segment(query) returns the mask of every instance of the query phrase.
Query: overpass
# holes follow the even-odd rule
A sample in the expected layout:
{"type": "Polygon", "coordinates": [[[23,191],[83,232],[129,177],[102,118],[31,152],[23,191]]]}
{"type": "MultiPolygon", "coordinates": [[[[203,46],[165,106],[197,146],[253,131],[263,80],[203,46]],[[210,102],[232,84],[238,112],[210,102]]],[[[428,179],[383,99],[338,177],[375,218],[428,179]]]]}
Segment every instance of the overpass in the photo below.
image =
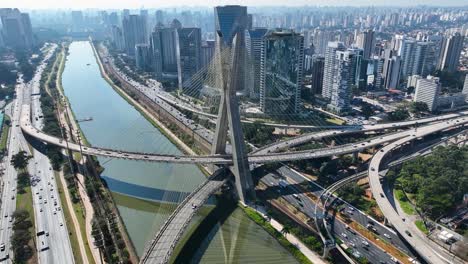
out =
{"type": "Polygon", "coordinates": [[[140,261],[140,263],[168,263],[175,248],[177,243],[182,236],[188,225],[196,213],[211,195],[220,189],[227,180],[226,174],[229,172],[223,168],[218,170],[210,177],[199,186],[179,204],[175,210],[164,223],[154,237],[148,244],[140,261]]]}
{"type": "MultiPolygon", "coordinates": [[[[31,124],[30,111],[30,106],[26,104],[22,106],[20,121],[21,128],[24,133],[44,142],[77,152],[81,149],[83,153],[88,155],[110,157],[115,158],[156,162],[216,164],[233,165],[231,154],[217,154],[197,156],[183,155],[185,156],[162,154],[136,152],[115,150],[106,148],[82,146],[47,134],[36,128],[31,124]]],[[[411,129],[374,138],[364,141],[327,148],[301,151],[295,151],[279,153],[269,153],[263,154],[265,149],[258,151],[248,156],[248,162],[256,164],[270,163],[299,160],[309,159],[354,153],[372,147],[397,140],[413,133],[411,129]]],[[[339,131],[326,131],[320,133],[318,136],[314,134],[303,136],[279,143],[275,146],[270,147],[277,151],[287,145],[289,146],[302,144],[310,140],[314,140],[328,136],[334,136],[339,135],[339,131]]],[[[380,126],[375,130],[385,129],[415,125],[423,121],[408,121],[395,124],[388,124],[380,126]]],[[[453,118],[462,114],[451,114],[444,117],[434,118],[424,120],[424,123],[444,120],[448,118],[453,118]]],[[[340,133],[342,134],[353,133],[346,130],[340,133]]],[[[466,121],[468,118],[462,117],[459,121],[466,121]]],[[[441,122],[447,126],[451,121],[441,122]]]]}
{"type": "Polygon", "coordinates": [[[405,145],[418,138],[452,127],[466,124],[468,121],[463,118],[459,118],[451,121],[435,124],[417,129],[413,135],[407,136],[387,145],[375,154],[370,163],[368,171],[369,179],[369,183],[373,196],[386,219],[396,230],[405,241],[428,263],[458,263],[449,256],[446,252],[440,251],[438,247],[434,247],[425,237],[420,236],[420,232],[410,232],[414,224],[405,222],[402,218],[396,211],[389,200],[384,194],[385,193],[381,184],[379,171],[381,171],[385,161],[391,152],[405,145]]]}

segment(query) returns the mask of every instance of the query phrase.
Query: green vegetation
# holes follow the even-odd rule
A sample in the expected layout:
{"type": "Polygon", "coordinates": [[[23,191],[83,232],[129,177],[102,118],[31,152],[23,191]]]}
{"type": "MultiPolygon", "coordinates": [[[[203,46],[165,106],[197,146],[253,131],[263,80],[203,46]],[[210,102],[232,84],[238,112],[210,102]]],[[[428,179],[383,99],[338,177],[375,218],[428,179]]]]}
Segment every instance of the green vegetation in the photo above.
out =
{"type": "Polygon", "coordinates": [[[0,84],[10,85],[14,85],[16,82],[17,74],[14,72],[13,71],[14,69],[9,67],[5,64],[4,63],[0,63],[0,84]]]}
{"type": "Polygon", "coordinates": [[[14,218],[12,241],[12,246],[14,254],[15,263],[25,263],[34,256],[35,248],[32,234],[35,234],[34,221],[34,211],[33,206],[32,193],[29,180],[30,178],[29,174],[23,168],[23,171],[19,173],[17,181],[18,181],[18,191],[16,203],[17,210],[13,213],[12,217],[14,218]]]}
{"type": "Polygon", "coordinates": [[[416,211],[415,211],[413,206],[409,201],[403,190],[399,189],[395,189],[394,191],[394,195],[397,200],[398,200],[401,207],[403,211],[407,214],[412,215],[416,214],[416,211]]]}
{"type": "Polygon", "coordinates": [[[388,116],[389,120],[392,121],[396,122],[397,121],[401,121],[406,119],[409,117],[409,113],[405,106],[400,106],[394,111],[389,113],[388,116]]]}
{"type": "Polygon", "coordinates": [[[429,112],[429,110],[427,104],[423,102],[413,102],[409,104],[408,110],[417,117],[420,117],[421,113],[424,112],[429,112]]]}
{"type": "Polygon", "coordinates": [[[375,214],[374,208],[378,207],[375,200],[369,200],[365,198],[365,192],[364,188],[360,186],[355,182],[348,184],[341,188],[338,192],[338,196],[345,200],[354,206],[360,209],[377,219],[381,219],[381,216],[375,214]]]}
{"type": "Polygon", "coordinates": [[[419,230],[423,232],[423,233],[427,235],[429,233],[423,221],[421,220],[417,220],[416,219],[415,224],[419,230]]]}
{"type": "Polygon", "coordinates": [[[25,151],[19,151],[18,153],[12,156],[11,163],[16,170],[25,172],[25,170],[29,162],[29,160],[33,157],[28,155],[27,154],[25,151]]]}
{"type": "Polygon", "coordinates": [[[2,127],[0,139],[0,156],[2,156],[5,154],[7,147],[8,137],[11,126],[11,123],[10,118],[8,115],[4,115],[3,127],[2,127]]]}
{"type": "Polygon", "coordinates": [[[433,151],[432,155],[424,157],[419,157],[411,161],[405,163],[399,173],[399,177],[396,182],[405,192],[413,195],[417,207],[423,214],[428,215],[433,219],[440,217],[449,213],[458,205],[461,204],[464,194],[468,193],[468,147],[448,146],[450,147],[439,147],[433,151]]]}
{"type": "Polygon", "coordinates": [[[297,247],[292,244],[284,237],[282,233],[273,228],[270,223],[265,220],[262,216],[252,209],[247,207],[242,207],[247,216],[255,222],[255,223],[259,225],[271,235],[277,239],[280,244],[284,247],[302,264],[312,264],[305,255],[303,255],[297,247]]]}
{"type": "Polygon", "coordinates": [[[12,229],[13,229],[13,233],[11,238],[12,248],[14,253],[14,257],[15,263],[26,263],[34,254],[34,247],[32,241],[32,234],[31,229],[33,228],[33,224],[30,218],[30,214],[27,210],[17,209],[13,214],[14,221],[12,229]]]}
{"type": "Polygon", "coordinates": [[[275,135],[273,135],[274,128],[261,125],[261,123],[257,121],[255,121],[255,122],[251,124],[247,123],[242,123],[245,140],[254,144],[255,145],[264,145],[272,143],[276,139],[275,135]]]}

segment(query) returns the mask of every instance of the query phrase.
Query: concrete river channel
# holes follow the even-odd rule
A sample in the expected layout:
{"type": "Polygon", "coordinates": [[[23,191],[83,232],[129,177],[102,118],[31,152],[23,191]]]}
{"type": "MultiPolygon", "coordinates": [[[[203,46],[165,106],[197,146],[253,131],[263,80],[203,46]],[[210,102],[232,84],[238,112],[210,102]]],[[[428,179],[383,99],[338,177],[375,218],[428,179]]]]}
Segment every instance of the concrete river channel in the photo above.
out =
{"type": "MultiPolygon", "coordinates": [[[[131,105],[120,96],[102,77],[89,42],[80,41],[71,43],[62,79],[63,87],[77,120],[92,117],[93,121],[81,122],[80,126],[91,145],[128,150],[176,154],[182,153],[171,141],[149,122],[131,105]]],[[[157,163],[99,158],[100,163],[105,169],[101,176],[105,179],[113,195],[122,219],[138,254],[142,254],[145,244],[154,234],[177,205],[168,201],[178,201],[183,193],[188,193],[204,180],[205,176],[195,165],[157,163]]],[[[225,220],[216,224],[214,228],[206,232],[207,236],[199,245],[190,261],[194,263],[296,263],[295,259],[273,238],[251,220],[239,209],[235,209],[225,220]]],[[[202,221],[200,216],[196,221],[202,221]]]]}

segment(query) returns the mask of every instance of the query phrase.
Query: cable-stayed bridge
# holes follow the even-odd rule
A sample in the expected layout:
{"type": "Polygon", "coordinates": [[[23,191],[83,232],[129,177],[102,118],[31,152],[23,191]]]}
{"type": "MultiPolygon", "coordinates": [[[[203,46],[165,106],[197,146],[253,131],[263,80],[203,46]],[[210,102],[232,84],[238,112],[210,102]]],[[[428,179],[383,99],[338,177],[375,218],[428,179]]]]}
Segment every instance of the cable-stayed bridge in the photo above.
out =
{"type": "Polygon", "coordinates": [[[256,150],[248,155],[245,148],[238,103],[236,95],[237,88],[242,84],[236,79],[242,59],[238,43],[240,39],[236,38],[232,49],[218,46],[211,68],[206,71],[216,71],[209,76],[214,79],[210,85],[214,87],[221,87],[218,113],[216,123],[216,130],[212,145],[212,154],[200,156],[158,154],[123,151],[96,147],[84,146],[49,135],[32,126],[30,104],[22,105],[20,125],[24,133],[44,142],[89,155],[157,162],[213,164],[220,167],[215,173],[181,202],[149,244],[142,259],[142,263],[164,263],[168,262],[176,244],[194,215],[204,202],[226,182],[228,172],[225,168],[229,167],[234,177],[238,196],[241,202],[248,203],[255,195],[249,168],[249,164],[258,164],[309,159],[354,153],[371,147],[380,145],[407,137],[415,137],[415,129],[410,129],[380,136],[363,141],[333,147],[310,150],[285,152],[276,152],[315,140],[326,138],[332,138],[342,135],[382,130],[388,130],[420,125],[434,122],[438,124],[437,129],[431,124],[418,128],[432,133],[444,128],[459,126],[468,123],[467,112],[463,112],[436,117],[396,123],[372,125],[343,127],[339,129],[310,133],[287,140],[280,141],[256,150]],[[228,140],[231,145],[230,153],[225,152],[228,140]]]}

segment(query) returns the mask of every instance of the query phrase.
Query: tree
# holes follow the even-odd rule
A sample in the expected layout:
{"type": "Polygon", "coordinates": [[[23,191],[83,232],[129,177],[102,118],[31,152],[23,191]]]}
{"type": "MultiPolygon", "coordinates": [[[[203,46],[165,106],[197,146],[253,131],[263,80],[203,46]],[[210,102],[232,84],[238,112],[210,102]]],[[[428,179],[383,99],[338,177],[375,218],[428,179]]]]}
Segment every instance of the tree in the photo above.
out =
{"type": "Polygon", "coordinates": [[[407,110],[403,107],[399,107],[395,110],[396,111],[390,112],[388,116],[390,121],[401,121],[407,119],[409,116],[409,114],[407,110]]]}
{"type": "Polygon", "coordinates": [[[32,157],[33,156],[28,156],[25,151],[19,151],[18,153],[12,156],[11,164],[13,165],[15,169],[20,170],[25,170],[29,162],[29,161],[32,157]]]}
{"type": "Polygon", "coordinates": [[[427,112],[430,110],[425,102],[412,102],[409,106],[409,110],[410,112],[419,116],[420,113],[423,112],[427,112]]]}
{"type": "Polygon", "coordinates": [[[373,110],[371,105],[366,103],[366,104],[363,105],[361,109],[363,115],[367,118],[368,118],[374,114],[374,110],[373,110]]]}

